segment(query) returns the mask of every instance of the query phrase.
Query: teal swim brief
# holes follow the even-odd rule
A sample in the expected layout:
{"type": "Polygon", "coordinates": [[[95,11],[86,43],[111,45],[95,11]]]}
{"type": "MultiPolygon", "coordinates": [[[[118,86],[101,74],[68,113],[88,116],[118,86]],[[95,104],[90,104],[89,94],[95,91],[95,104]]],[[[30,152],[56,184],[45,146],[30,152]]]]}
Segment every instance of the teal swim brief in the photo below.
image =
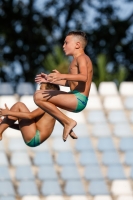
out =
{"type": "Polygon", "coordinates": [[[40,139],[40,133],[37,129],[36,134],[34,137],[35,138],[32,138],[30,142],[26,142],[27,145],[31,147],[35,147],[41,144],[40,139]]]}
{"type": "Polygon", "coordinates": [[[72,90],[74,91],[70,91],[69,93],[74,94],[76,96],[77,100],[77,106],[75,110],[72,112],[76,112],[74,113],[82,111],[86,106],[88,101],[88,97],[87,97],[78,91],[76,90],[72,90]]]}

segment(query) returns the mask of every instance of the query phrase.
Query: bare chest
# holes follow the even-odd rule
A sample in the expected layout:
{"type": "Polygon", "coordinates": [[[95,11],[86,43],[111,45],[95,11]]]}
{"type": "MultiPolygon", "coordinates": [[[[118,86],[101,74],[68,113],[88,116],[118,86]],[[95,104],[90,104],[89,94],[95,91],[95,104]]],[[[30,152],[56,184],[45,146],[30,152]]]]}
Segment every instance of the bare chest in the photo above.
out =
{"type": "Polygon", "coordinates": [[[72,74],[78,74],[79,73],[78,66],[77,62],[72,62],[70,65],[69,69],[69,73],[72,74]]]}

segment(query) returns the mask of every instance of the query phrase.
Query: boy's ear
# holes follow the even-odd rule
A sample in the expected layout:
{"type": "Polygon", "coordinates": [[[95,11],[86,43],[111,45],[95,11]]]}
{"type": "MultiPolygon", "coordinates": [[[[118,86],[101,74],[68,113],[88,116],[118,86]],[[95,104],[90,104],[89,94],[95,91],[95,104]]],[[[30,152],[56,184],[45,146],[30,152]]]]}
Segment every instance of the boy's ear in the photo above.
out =
{"type": "Polygon", "coordinates": [[[80,42],[76,42],[76,49],[79,49],[81,47],[81,43],[80,42]]]}

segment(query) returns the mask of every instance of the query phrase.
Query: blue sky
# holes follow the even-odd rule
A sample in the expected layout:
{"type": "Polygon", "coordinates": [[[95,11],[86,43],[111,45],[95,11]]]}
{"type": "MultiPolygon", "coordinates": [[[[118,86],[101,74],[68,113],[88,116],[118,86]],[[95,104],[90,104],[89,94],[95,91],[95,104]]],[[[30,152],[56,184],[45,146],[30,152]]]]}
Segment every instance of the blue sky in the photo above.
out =
{"type": "MultiPolygon", "coordinates": [[[[115,0],[115,1],[114,5],[118,5],[120,9],[118,12],[118,16],[119,15],[121,19],[123,19],[127,17],[131,14],[132,11],[133,13],[133,2],[127,3],[126,0],[115,0]]],[[[37,8],[42,11],[44,11],[43,8],[44,2],[47,3],[45,2],[49,0],[36,0],[35,3],[36,8],[37,8]]],[[[99,2],[97,0],[93,0],[93,3],[96,4],[99,2]]],[[[26,3],[30,0],[21,0],[22,2],[26,3]]],[[[96,13],[92,12],[92,15],[96,13]]],[[[20,0],[16,0],[14,1],[18,1],[20,0]]]]}
{"type": "MultiPolygon", "coordinates": [[[[133,2],[130,2],[130,3],[125,0],[115,0],[111,2],[115,4],[114,5],[118,6],[119,10],[118,11],[118,15],[122,20],[128,18],[126,17],[130,16],[131,13],[133,13],[133,2]]],[[[94,25],[93,23],[93,19],[96,14],[95,10],[91,8],[89,8],[89,17],[87,19],[87,25],[88,23],[93,26],[94,25]]],[[[36,0],[35,4],[36,8],[37,8],[41,11],[43,12],[44,10],[44,2],[47,3],[45,2],[49,0],[36,0]]],[[[97,0],[93,0],[93,4],[98,5],[99,3],[99,1],[97,0]]],[[[52,14],[53,11],[54,13],[54,8],[50,10],[51,14],[52,14]]],[[[132,31],[133,33],[133,26],[132,26],[130,31],[132,31]]],[[[26,2],[29,0],[24,0],[22,1],[26,2]]],[[[63,18],[62,21],[63,23],[63,18]]],[[[85,24],[85,21],[84,22],[85,24]]]]}
{"type": "MultiPolygon", "coordinates": [[[[131,2],[130,3],[125,0],[114,0],[114,1],[112,0],[112,3],[117,6],[119,7],[118,14],[118,15],[122,20],[127,18],[132,12],[133,14],[133,1],[131,2]]],[[[45,3],[50,0],[36,0],[35,3],[35,7],[39,9],[40,11],[45,12],[47,12],[44,9],[44,3],[45,3]]],[[[87,19],[87,25],[88,23],[93,26],[94,25],[93,23],[93,19],[96,14],[95,10],[91,8],[89,8],[89,11],[86,11],[89,13],[89,17],[87,19]]],[[[94,5],[98,5],[99,3],[99,1],[98,0],[94,0],[92,1],[94,5]]],[[[54,7],[49,11],[51,15],[52,14],[54,13],[54,7]]],[[[21,0],[22,1],[25,3],[26,3],[30,0],[21,0]]],[[[63,15],[61,18],[62,24],[63,22],[63,15]]],[[[130,31],[132,31],[133,33],[133,26],[132,26],[130,31]]],[[[60,3],[62,3],[62,0],[60,0],[60,3]]],[[[15,1],[19,1],[19,0],[15,0],[15,1]]],[[[86,23],[85,20],[84,23],[86,23]]]]}
{"type": "MultiPolygon", "coordinates": [[[[119,14],[120,18],[123,19],[127,17],[131,14],[132,11],[133,13],[133,2],[127,3],[126,0],[115,0],[115,3],[114,4],[119,6],[120,7],[119,14]]],[[[38,9],[43,11],[43,5],[45,1],[46,3],[46,0],[37,0],[35,5],[37,5],[35,6],[39,8],[38,9]]],[[[93,3],[94,1],[97,5],[97,0],[93,0],[93,3]]],[[[29,0],[24,0],[22,1],[26,2],[29,0]]],[[[95,14],[93,11],[92,14],[95,14]]]]}
{"type": "Polygon", "coordinates": [[[128,3],[126,2],[125,4],[125,0],[116,0],[116,3],[115,4],[119,6],[120,6],[120,8],[119,15],[121,19],[125,19],[126,18],[132,13],[133,13],[133,2],[128,3]]]}

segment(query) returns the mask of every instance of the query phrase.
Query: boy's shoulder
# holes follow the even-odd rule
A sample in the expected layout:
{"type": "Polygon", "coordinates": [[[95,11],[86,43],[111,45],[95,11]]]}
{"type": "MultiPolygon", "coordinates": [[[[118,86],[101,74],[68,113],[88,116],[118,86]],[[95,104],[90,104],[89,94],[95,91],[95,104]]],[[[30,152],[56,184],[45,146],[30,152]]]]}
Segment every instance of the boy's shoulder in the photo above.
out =
{"type": "Polygon", "coordinates": [[[77,57],[77,61],[81,60],[81,59],[85,60],[83,59],[87,60],[85,59],[90,60],[90,57],[88,55],[84,53],[85,54],[81,54],[81,55],[77,57]]]}

